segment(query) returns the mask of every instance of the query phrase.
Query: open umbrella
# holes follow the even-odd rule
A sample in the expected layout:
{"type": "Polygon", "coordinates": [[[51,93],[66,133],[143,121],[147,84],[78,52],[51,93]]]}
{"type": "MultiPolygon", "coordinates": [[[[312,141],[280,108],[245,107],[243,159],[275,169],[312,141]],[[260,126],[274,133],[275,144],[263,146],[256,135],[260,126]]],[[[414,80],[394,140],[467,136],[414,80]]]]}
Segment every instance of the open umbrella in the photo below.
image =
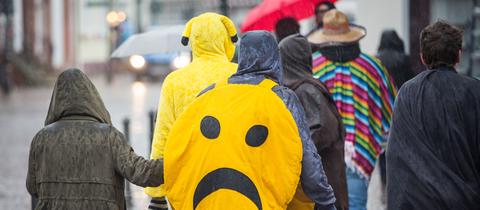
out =
{"type": "Polygon", "coordinates": [[[245,32],[253,30],[264,30],[273,31],[275,25],[278,20],[284,17],[292,17],[297,20],[301,20],[313,16],[315,7],[318,3],[326,1],[333,2],[337,0],[264,0],[263,2],[254,8],[248,13],[246,18],[241,27],[241,31],[245,32]]]}
{"type": "Polygon", "coordinates": [[[181,44],[181,39],[183,30],[185,26],[183,25],[177,25],[173,26],[162,28],[157,29],[143,33],[134,35],[130,37],[123,43],[112,53],[111,57],[116,58],[127,57],[133,55],[143,55],[154,54],[167,53],[186,52],[190,51],[189,47],[186,47],[181,44]]]}

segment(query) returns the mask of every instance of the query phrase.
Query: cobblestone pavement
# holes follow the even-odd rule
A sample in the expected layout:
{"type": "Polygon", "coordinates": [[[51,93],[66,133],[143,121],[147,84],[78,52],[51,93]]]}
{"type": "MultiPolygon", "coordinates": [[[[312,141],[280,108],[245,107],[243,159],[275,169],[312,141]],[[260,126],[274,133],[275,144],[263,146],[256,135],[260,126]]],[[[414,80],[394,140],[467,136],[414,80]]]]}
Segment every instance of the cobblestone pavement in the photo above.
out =
{"type": "MultiPolygon", "coordinates": [[[[37,131],[43,127],[53,87],[53,84],[43,87],[15,89],[9,97],[0,97],[0,160],[3,160],[0,164],[0,210],[23,209],[27,210],[31,208],[29,195],[25,188],[25,182],[30,142],[37,131]]],[[[157,83],[147,83],[133,82],[131,75],[121,75],[115,79],[112,85],[107,85],[102,77],[91,77],[101,95],[107,108],[111,115],[114,124],[119,130],[123,130],[122,120],[126,117],[130,118],[130,127],[131,145],[139,155],[147,157],[149,133],[148,111],[153,110],[157,107],[161,84],[157,83]]],[[[149,200],[140,187],[130,185],[130,192],[127,196],[129,208],[135,210],[146,209],[149,200]]],[[[380,197],[380,188],[378,175],[374,175],[370,186],[368,210],[384,210],[380,197]]]]}

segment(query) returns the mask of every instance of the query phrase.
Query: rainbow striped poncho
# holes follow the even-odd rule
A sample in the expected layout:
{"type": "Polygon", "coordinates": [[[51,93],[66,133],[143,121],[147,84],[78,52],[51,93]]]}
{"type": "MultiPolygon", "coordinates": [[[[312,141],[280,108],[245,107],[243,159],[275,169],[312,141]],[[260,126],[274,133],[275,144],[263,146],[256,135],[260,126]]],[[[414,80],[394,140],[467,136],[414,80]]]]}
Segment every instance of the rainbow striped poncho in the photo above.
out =
{"type": "Polygon", "coordinates": [[[384,136],[388,133],[390,126],[394,101],[396,94],[396,90],[388,73],[379,60],[366,54],[361,53],[358,58],[348,62],[343,63],[333,62],[328,60],[318,51],[313,54],[313,75],[327,86],[343,119],[346,130],[345,149],[345,161],[347,166],[369,179],[375,165],[377,159],[382,150],[382,144],[385,140],[384,136]]]}

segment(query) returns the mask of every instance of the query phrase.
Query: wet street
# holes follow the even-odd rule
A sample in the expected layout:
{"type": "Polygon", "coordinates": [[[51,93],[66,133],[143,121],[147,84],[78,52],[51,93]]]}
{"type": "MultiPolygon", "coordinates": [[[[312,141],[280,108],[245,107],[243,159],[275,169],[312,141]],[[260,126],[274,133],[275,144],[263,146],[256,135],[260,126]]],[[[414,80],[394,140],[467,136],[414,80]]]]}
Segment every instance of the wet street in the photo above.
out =
{"type": "MultiPolygon", "coordinates": [[[[0,160],[2,160],[0,164],[0,210],[23,209],[27,210],[31,209],[30,197],[25,187],[25,183],[30,143],[35,133],[43,127],[50,100],[53,83],[48,86],[32,88],[24,88],[16,89],[8,98],[0,97],[0,160]]],[[[149,142],[149,111],[156,109],[161,87],[161,83],[152,83],[134,82],[131,75],[116,76],[112,85],[107,85],[103,76],[91,77],[111,115],[114,126],[123,132],[123,120],[128,117],[130,121],[130,142],[136,153],[148,158],[149,142]]],[[[147,208],[149,200],[141,188],[130,184],[127,195],[128,209],[138,210],[147,208]]],[[[380,191],[378,171],[375,173],[370,184],[368,210],[380,210],[384,209],[379,196],[380,191]]]]}
{"type": "MultiPolygon", "coordinates": [[[[30,143],[35,133],[43,127],[50,100],[53,84],[44,87],[24,88],[15,89],[8,98],[0,96],[0,158],[1,162],[0,167],[0,209],[4,210],[19,209],[31,209],[30,197],[25,187],[25,183],[30,143]]],[[[130,120],[130,144],[138,154],[148,158],[149,141],[149,111],[156,109],[161,87],[161,83],[151,83],[133,82],[131,75],[117,76],[111,86],[107,85],[103,76],[92,77],[92,81],[96,86],[111,116],[115,127],[123,132],[123,121],[127,116],[130,120]]],[[[131,185],[128,197],[130,209],[146,209],[149,201],[141,188],[131,185]]]]}

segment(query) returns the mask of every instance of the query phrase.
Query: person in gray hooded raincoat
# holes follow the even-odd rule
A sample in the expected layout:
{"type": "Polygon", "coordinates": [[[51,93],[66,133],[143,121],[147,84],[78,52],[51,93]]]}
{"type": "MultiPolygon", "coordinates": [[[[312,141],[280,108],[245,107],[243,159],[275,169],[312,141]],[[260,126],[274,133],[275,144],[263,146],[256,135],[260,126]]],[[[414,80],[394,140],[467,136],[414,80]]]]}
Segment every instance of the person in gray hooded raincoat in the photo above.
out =
{"type": "Polygon", "coordinates": [[[127,143],[122,133],[112,126],[110,116],[103,103],[96,89],[87,76],[77,69],[71,69],[64,72],[58,77],[52,96],[44,128],[37,133],[31,143],[26,184],[28,191],[33,197],[39,199],[35,210],[53,210],[57,209],[82,210],[87,209],[91,210],[100,209],[118,210],[125,208],[124,187],[126,179],[137,185],[144,186],[157,186],[163,183],[163,160],[146,160],[142,157],[136,155],[133,150],[127,143]]]}
{"type": "MultiPolygon", "coordinates": [[[[299,100],[293,91],[283,86],[283,74],[280,57],[280,52],[275,38],[268,31],[252,31],[246,33],[241,40],[239,49],[239,64],[237,72],[228,79],[228,83],[233,84],[252,84],[256,85],[262,82],[266,78],[270,79],[279,84],[272,89],[281,99],[291,113],[298,127],[303,147],[302,169],[300,179],[301,185],[306,196],[312,200],[316,205],[315,209],[330,210],[336,209],[334,204],[336,200],[332,189],[327,180],[320,157],[311,138],[310,133],[305,117],[305,113],[299,100]]],[[[202,94],[214,88],[215,84],[200,93],[202,94]]]]}
{"type": "Polygon", "coordinates": [[[339,210],[344,209],[348,209],[348,198],[346,178],[344,158],[344,142],[345,132],[341,117],[337,110],[335,103],[329,92],[327,87],[319,81],[314,79],[312,75],[312,63],[311,48],[310,44],[306,38],[299,34],[295,34],[287,37],[279,43],[281,57],[284,76],[284,85],[295,92],[304,108],[311,137],[322,159],[323,166],[329,182],[334,191],[336,199],[336,208],[339,210]]]}

